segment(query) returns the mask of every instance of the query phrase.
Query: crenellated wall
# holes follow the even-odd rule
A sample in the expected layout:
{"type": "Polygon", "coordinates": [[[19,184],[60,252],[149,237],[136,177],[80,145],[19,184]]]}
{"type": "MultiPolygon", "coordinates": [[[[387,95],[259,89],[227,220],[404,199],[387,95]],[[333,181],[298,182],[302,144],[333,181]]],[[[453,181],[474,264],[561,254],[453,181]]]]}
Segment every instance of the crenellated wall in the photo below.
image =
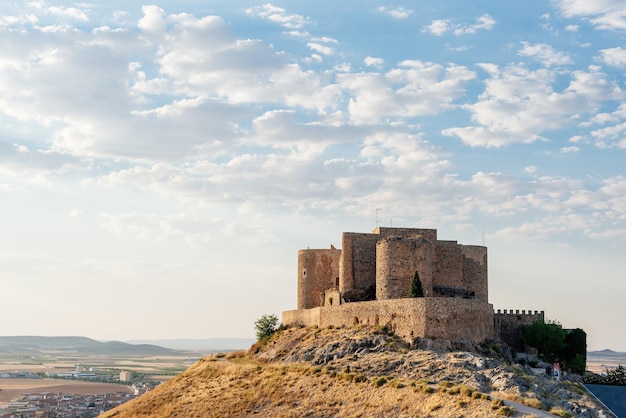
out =
{"type": "Polygon", "coordinates": [[[523,328],[537,320],[545,321],[544,311],[518,310],[502,310],[498,309],[494,314],[494,331],[499,338],[510,346],[516,351],[523,352],[527,349],[524,344],[523,328]]]}

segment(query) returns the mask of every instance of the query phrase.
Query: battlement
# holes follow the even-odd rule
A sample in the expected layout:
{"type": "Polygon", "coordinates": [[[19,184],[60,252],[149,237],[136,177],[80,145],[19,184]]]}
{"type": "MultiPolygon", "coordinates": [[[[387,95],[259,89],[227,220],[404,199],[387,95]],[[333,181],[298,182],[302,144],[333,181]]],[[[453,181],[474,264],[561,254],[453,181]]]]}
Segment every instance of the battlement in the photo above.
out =
{"type": "Polygon", "coordinates": [[[533,314],[533,310],[528,310],[528,313],[526,313],[526,310],[521,310],[521,314],[519,310],[515,310],[511,309],[509,310],[505,309],[501,310],[502,309],[497,309],[494,313],[494,314],[499,315],[539,315],[543,316],[544,315],[544,311],[539,311],[535,310],[533,314]]]}
{"type": "Polygon", "coordinates": [[[527,326],[538,320],[544,321],[545,316],[544,311],[520,310],[507,309],[501,310],[499,309],[494,312],[494,329],[497,336],[515,350],[522,352],[526,349],[524,342],[523,329],[527,326]]]}

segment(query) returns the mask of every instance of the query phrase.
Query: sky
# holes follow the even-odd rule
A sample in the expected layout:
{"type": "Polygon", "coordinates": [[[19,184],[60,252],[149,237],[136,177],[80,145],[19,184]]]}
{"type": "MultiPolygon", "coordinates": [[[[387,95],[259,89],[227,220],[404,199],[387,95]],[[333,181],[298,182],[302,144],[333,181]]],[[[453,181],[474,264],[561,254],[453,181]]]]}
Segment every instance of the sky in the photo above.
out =
{"type": "Polygon", "coordinates": [[[626,350],[626,302],[626,5],[620,0],[436,1],[230,1],[82,2],[0,1],[0,335],[77,335],[106,340],[231,337],[253,337],[256,318],[296,308],[297,250],[341,246],[341,232],[369,232],[378,226],[436,228],[440,239],[489,247],[489,299],[496,309],[544,310],[547,318],[587,332],[589,349],[626,350]]]}

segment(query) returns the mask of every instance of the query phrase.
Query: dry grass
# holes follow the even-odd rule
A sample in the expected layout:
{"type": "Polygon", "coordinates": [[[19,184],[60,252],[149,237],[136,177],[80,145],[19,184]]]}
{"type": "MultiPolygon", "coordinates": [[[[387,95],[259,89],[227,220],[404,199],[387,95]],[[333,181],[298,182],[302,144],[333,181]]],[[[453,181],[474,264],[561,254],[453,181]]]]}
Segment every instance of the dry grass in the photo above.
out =
{"type": "Polygon", "coordinates": [[[388,376],[366,377],[298,363],[286,364],[269,364],[260,362],[251,356],[236,356],[229,359],[206,358],[193,365],[189,370],[145,395],[104,414],[103,417],[219,417],[223,416],[294,417],[324,417],[328,416],[349,417],[424,416],[438,417],[462,416],[470,418],[497,416],[496,412],[490,408],[490,400],[471,396],[470,388],[459,387],[458,395],[440,394],[424,383],[411,387],[409,383],[392,379],[388,376]]]}
{"type": "MultiPolygon", "coordinates": [[[[439,353],[423,350],[409,350],[384,330],[367,327],[344,329],[306,327],[285,329],[262,344],[257,344],[247,352],[239,352],[204,358],[182,374],[145,395],[103,415],[103,417],[221,417],[225,416],[292,417],[387,417],[391,416],[414,417],[463,417],[468,418],[508,416],[523,417],[522,413],[504,404],[500,397],[549,410],[550,404],[540,405],[534,394],[519,393],[515,389],[494,393],[498,388],[484,383],[485,372],[474,354],[466,353],[439,353]]],[[[502,367],[497,359],[490,370],[502,367]]]]}

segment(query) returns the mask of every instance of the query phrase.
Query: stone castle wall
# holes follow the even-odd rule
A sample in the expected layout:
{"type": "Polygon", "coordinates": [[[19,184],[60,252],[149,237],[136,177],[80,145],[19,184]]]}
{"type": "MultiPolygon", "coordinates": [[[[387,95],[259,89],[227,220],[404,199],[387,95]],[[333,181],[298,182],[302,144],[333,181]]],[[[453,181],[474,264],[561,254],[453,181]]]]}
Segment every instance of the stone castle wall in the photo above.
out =
{"type": "Polygon", "coordinates": [[[433,255],[434,249],[432,243],[420,237],[412,238],[403,238],[394,236],[382,239],[377,243],[376,254],[377,265],[376,276],[376,300],[383,300],[404,298],[409,295],[411,281],[417,271],[424,290],[424,296],[431,296],[433,283],[433,255]]]}
{"type": "Polygon", "coordinates": [[[524,352],[526,348],[524,345],[523,328],[537,320],[544,321],[544,311],[508,310],[502,310],[498,309],[494,314],[494,331],[499,338],[510,346],[516,351],[520,352],[524,352]]]}
{"type": "Polygon", "coordinates": [[[323,292],[328,289],[336,287],[339,279],[339,264],[342,251],[335,249],[329,249],[323,250],[319,249],[313,250],[300,250],[298,253],[298,299],[297,303],[298,309],[307,309],[320,306],[322,302],[323,292]]]}
{"type": "Polygon", "coordinates": [[[522,328],[543,316],[543,312],[494,312],[488,301],[488,281],[487,248],[483,246],[466,246],[453,241],[438,241],[436,229],[396,228],[377,228],[371,233],[342,233],[342,250],[332,248],[328,250],[302,250],[298,252],[298,310],[283,312],[283,323],[287,325],[350,326],[365,324],[386,326],[410,343],[416,338],[461,339],[476,343],[488,338],[499,337],[518,350],[523,337],[522,328]],[[424,298],[408,298],[411,281],[417,270],[424,293],[424,298]]]}
{"type": "Polygon", "coordinates": [[[463,271],[462,275],[463,279],[463,285],[475,292],[475,298],[488,303],[488,275],[487,248],[483,246],[462,245],[461,248],[463,255],[463,271]]]}
{"type": "Polygon", "coordinates": [[[413,343],[414,339],[420,337],[450,340],[464,340],[476,344],[488,338],[494,338],[493,305],[468,299],[450,298],[405,298],[379,301],[354,302],[331,307],[324,306],[311,309],[290,311],[283,312],[283,324],[295,326],[300,325],[309,325],[347,327],[363,324],[385,326],[405,341],[413,343]]]}
{"type": "Polygon", "coordinates": [[[463,286],[462,267],[462,263],[463,259],[461,251],[461,246],[455,241],[437,241],[435,246],[434,263],[434,273],[433,282],[441,286],[463,286]]]}
{"type": "Polygon", "coordinates": [[[340,264],[340,279],[339,290],[343,292],[354,289],[365,290],[375,286],[376,276],[376,243],[380,237],[372,234],[358,233],[343,233],[342,238],[342,254],[340,264]]]}

